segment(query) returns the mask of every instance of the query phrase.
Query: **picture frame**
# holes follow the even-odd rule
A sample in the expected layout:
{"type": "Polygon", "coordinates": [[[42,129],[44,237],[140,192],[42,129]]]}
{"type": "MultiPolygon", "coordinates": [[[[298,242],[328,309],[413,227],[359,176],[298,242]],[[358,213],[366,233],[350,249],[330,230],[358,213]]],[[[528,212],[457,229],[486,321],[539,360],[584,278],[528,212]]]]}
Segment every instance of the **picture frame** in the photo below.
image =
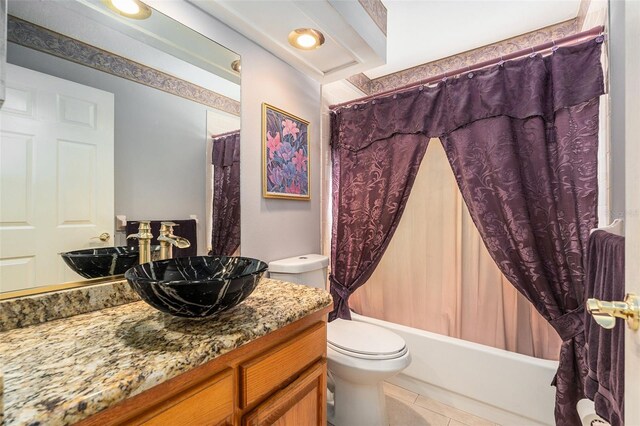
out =
{"type": "Polygon", "coordinates": [[[262,145],[263,197],[268,198],[299,200],[310,200],[310,155],[309,132],[310,122],[269,104],[262,103],[262,145]]]}

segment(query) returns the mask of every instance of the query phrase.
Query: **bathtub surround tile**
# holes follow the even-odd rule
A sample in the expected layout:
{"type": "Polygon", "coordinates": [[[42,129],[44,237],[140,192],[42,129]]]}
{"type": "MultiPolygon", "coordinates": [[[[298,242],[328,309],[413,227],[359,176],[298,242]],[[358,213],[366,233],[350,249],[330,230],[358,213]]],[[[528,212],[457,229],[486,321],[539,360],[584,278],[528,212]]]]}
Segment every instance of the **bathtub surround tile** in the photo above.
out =
{"type": "Polygon", "coordinates": [[[384,394],[390,396],[407,403],[411,404],[415,403],[419,395],[416,393],[396,385],[392,384],[388,382],[383,382],[384,394]]]}
{"type": "Polygon", "coordinates": [[[426,397],[422,395],[418,395],[415,405],[440,414],[468,426],[495,426],[495,423],[462,411],[442,403],[426,397]]]}
{"type": "Polygon", "coordinates": [[[308,315],[331,305],[332,299],[327,291],[264,278],[253,293],[244,302],[212,319],[204,320],[182,319],[163,314],[141,301],[32,326],[0,333],[0,360],[4,381],[4,425],[39,424],[58,425],[75,423],[97,412],[201,365],[240,346],[294,322],[308,315]]]}
{"type": "Polygon", "coordinates": [[[119,280],[111,282],[40,294],[4,300],[0,301],[0,332],[33,325],[117,306],[138,301],[140,300],[139,296],[132,290],[126,280],[119,280]]]}

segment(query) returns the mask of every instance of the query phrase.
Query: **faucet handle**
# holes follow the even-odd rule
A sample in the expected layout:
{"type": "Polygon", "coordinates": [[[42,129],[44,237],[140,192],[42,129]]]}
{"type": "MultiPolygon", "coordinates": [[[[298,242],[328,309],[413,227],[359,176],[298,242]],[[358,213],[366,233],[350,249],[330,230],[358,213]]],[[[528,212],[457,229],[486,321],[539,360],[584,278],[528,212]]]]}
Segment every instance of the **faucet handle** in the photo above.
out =
{"type": "Polygon", "coordinates": [[[153,239],[153,234],[152,236],[150,221],[139,221],[139,224],[138,233],[134,234],[127,235],[127,239],[133,238],[142,239],[153,239]]]}
{"type": "Polygon", "coordinates": [[[166,222],[161,222],[160,235],[158,238],[158,242],[165,242],[178,248],[183,249],[190,247],[190,242],[185,238],[177,236],[173,234],[173,226],[180,226],[173,222],[168,221],[166,222]]]}
{"type": "Polygon", "coordinates": [[[164,235],[168,236],[173,234],[173,227],[175,226],[179,226],[179,225],[173,222],[169,221],[163,221],[162,223],[161,221],[160,235],[164,235]]]}
{"type": "Polygon", "coordinates": [[[139,221],[139,225],[138,229],[139,233],[147,232],[151,232],[151,226],[150,221],[146,220],[144,221],[139,221]]]}

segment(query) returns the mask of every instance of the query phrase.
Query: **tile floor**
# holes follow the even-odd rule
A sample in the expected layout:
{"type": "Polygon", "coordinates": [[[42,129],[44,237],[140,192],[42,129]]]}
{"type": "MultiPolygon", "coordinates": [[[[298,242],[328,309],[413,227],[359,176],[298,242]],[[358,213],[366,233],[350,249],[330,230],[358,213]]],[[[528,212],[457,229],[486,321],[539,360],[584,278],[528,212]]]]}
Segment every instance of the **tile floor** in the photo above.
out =
{"type": "Polygon", "coordinates": [[[389,383],[385,383],[384,387],[390,426],[495,426],[495,423],[459,410],[405,389],[389,383]]]}
{"type": "Polygon", "coordinates": [[[489,421],[459,410],[405,389],[389,383],[385,383],[384,387],[386,398],[387,410],[389,418],[390,426],[497,426],[489,421]]]}

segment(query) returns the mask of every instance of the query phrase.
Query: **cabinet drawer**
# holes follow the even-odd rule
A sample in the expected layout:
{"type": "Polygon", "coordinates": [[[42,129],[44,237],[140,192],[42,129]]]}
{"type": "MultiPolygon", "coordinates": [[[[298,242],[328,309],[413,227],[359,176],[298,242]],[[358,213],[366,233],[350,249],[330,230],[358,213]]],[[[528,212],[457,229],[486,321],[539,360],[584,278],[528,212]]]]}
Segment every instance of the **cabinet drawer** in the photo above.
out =
{"type": "Polygon", "coordinates": [[[326,324],[321,322],[295,337],[290,341],[282,344],[270,350],[266,354],[242,364],[240,368],[241,390],[240,400],[242,408],[252,405],[298,375],[315,361],[322,358],[326,352],[326,324]]]}
{"type": "Polygon", "coordinates": [[[153,409],[144,416],[147,420],[141,423],[146,426],[186,425],[184,426],[230,424],[234,410],[233,405],[234,386],[232,370],[226,370],[201,384],[166,401],[153,409]]]}

